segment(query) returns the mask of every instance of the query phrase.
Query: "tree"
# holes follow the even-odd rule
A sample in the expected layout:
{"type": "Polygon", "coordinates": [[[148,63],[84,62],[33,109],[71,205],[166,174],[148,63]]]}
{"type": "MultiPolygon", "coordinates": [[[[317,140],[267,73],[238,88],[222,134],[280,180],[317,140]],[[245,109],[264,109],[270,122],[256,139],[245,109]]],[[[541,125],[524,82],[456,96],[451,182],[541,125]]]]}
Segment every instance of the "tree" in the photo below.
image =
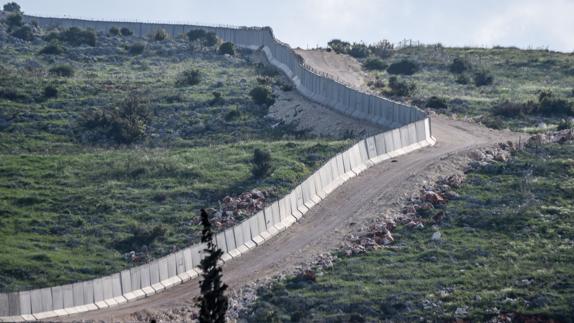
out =
{"type": "Polygon", "coordinates": [[[228,298],[224,293],[228,286],[222,282],[222,270],[218,263],[223,253],[222,250],[217,247],[213,241],[213,235],[207,212],[201,208],[201,222],[203,227],[202,232],[202,243],[207,243],[207,248],[203,250],[207,253],[206,257],[201,260],[200,267],[202,270],[202,279],[200,282],[201,295],[197,300],[197,305],[200,307],[199,318],[200,323],[225,323],[225,315],[228,308],[228,298]]]}
{"type": "Polygon", "coordinates": [[[249,94],[252,98],[253,102],[259,105],[272,106],[275,102],[271,91],[269,88],[262,86],[257,86],[251,90],[249,94]]]}
{"type": "Polygon", "coordinates": [[[3,11],[8,12],[21,12],[21,7],[15,2],[8,2],[10,3],[6,3],[3,7],[3,11]]]}
{"type": "Polygon", "coordinates": [[[251,172],[255,178],[264,178],[270,173],[271,169],[271,154],[267,151],[262,150],[257,147],[254,151],[252,163],[253,164],[251,172]]]}
{"type": "Polygon", "coordinates": [[[19,13],[13,13],[15,14],[10,14],[5,20],[8,27],[8,30],[11,31],[15,28],[20,27],[23,25],[23,18],[21,14],[19,13]]]}
{"type": "Polygon", "coordinates": [[[219,54],[222,55],[227,54],[233,56],[235,55],[235,47],[233,43],[229,42],[225,42],[221,44],[219,48],[219,54]]]}
{"type": "Polygon", "coordinates": [[[339,54],[346,54],[350,51],[351,47],[350,43],[343,41],[339,39],[334,39],[328,42],[328,46],[334,51],[339,54]]]}

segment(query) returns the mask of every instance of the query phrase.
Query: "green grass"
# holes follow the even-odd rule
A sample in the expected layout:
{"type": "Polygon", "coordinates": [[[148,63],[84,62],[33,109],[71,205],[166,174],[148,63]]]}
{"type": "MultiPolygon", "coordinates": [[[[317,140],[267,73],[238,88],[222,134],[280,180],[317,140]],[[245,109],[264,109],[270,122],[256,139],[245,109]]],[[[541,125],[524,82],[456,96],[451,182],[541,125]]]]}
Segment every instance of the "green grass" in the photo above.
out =
{"type": "Polygon", "coordinates": [[[255,188],[271,191],[271,199],[280,198],[333,155],[350,145],[351,141],[313,138],[292,130],[290,125],[273,126],[277,122],[266,118],[267,108],[255,105],[248,92],[262,82],[272,85],[284,82],[279,76],[262,79],[261,70],[251,63],[247,52],[229,60],[215,53],[216,48],[193,49],[184,40],[149,44],[142,56],[129,56],[124,48],[138,39],[98,37],[97,47],[67,47],[65,54],[54,56],[37,55],[44,45],[27,43],[16,45],[8,41],[0,44],[0,93],[15,92],[16,98],[0,98],[0,290],[7,291],[44,287],[102,276],[134,265],[122,256],[132,250],[146,254],[150,258],[164,255],[199,240],[198,209],[204,207],[217,207],[221,198],[255,188]],[[87,131],[79,121],[87,110],[114,107],[134,90],[150,102],[151,122],[145,131],[145,138],[134,145],[126,146],[104,141],[96,144],[85,139],[87,131]],[[251,174],[251,161],[255,147],[271,151],[273,171],[265,179],[254,179],[251,174]],[[176,86],[176,80],[181,71],[197,68],[202,74],[202,82],[194,86],[176,86]],[[74,76],[67,78],[50,76],[45,72],[55,65],[69,65],[75,68],[74,76]],[[60,94],[57,98],[45,99],[42,94],[47,85],[54,85],[60,94]],[[221,94],[222,101],[212,102],[215,90],[221,94]]]}
{"type": "Polygon", "coordinates": [[[316,279],[315,283],[296,277],[278,282],[272,288],[259,290],[259,299],[246,317],[253,321],[285,321],[294,320],[317,321],[375,321],[385,319],[413,321],[422,318],[440,321],[454,319],[457,308],[467,308],[468,314],[462,316],[475,321],[485,321],[500,313],[515,313],[523,318],[532,317],[570,321],[574,314],[574,267],[574,203],[574,144],[546,146],[518,153],[509,164],[498,164],[470,173],[466,183],[458,192],[462,197],[448,204],[446,221],[439,229],[445,239],[440,243],[432,242],[431,237],[435,230],[428,223],[424,229],[415,230],[400,226],[394,234],[396,241],[394,246],[359,256],[343,257],[316,279]]]}
{"type": "MultiPolygon", "coordinates": [[[[473,117],[484,116],[492,118],[492,107],[499,102],[506,100],[516,102],[537,101],[538,90],[551,90],[556,96],[574,101],[574,55],[563,53],[540,50],[521,50],[513,48],[496,48],[492,49],[470,48],[451,48],[428,46],[398,49],[391,58],[384,60],[388,64],[405,59],[413,60],[421,66],[421,71],[409,76],[399,76],[399,78],[416,84],[417,90],[411,99],[423,108],[427,99],[432,96],[438,96],[446,99],[449,107],[446,113],[473,117]],[[469,79],[469,84],[463,85],[456,82],[457,75],[447,69],[455,57],[463,58],[470,62],[472,70],[464,73],[469,79]],[[473,72],[485,69],[495,78],[492,85],[478,87],[473,84],[473,72]]],[[[557,123],[566,116],[546,117],[535,115],[512,118],[501,118],[503,125],[519,130],[544,122],[550,125],[557,123]]],[[[390,76],[387,72],[369,71],[371,78],[381,77],[387,83],[390,76]]]]}

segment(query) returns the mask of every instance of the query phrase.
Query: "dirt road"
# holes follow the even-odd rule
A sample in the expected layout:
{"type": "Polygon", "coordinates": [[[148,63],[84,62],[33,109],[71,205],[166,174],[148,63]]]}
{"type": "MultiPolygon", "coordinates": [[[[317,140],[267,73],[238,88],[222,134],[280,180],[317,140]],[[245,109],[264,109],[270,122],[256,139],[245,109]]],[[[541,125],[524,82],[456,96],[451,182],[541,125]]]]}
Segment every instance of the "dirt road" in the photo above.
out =
{"type": "MultiPolygon", "coordinates": [[[[476,125],[434,116],[432,122],[432,132],[439,142],[433,147],[428,147],[380,164],[371,168],[344,184],[306,214],[303,219],[261,246],[242,256],[227,263],[224,267],[224,279],[231,289],[238,288],[247,283],[285,271],[337,246],[345,235],[369,219],[381,214],[384,210],[396,207],[402,197],[408,196],[420,186],[421,182],[441,169],[445,158],[451,154],[477,147],[516,138],[515,134],[490,130],[476,125]]],[[[106,310],[85,313],[80,316],[62,318],[66,321],[75,320],[129,320],[132,313],[145,310],[159,311],[193,303],[193,297],[198,296],[198,280],[193,280],[154,296],[106,310]]],[[[359,76],[352,72],[344,77],[351,80],[359,76]]],[[[343,66],[335,66],[329,70],[343,72],[343,66]]],[[[335,61],[346,64],[344,59],[339,59],[335,61]]]]}

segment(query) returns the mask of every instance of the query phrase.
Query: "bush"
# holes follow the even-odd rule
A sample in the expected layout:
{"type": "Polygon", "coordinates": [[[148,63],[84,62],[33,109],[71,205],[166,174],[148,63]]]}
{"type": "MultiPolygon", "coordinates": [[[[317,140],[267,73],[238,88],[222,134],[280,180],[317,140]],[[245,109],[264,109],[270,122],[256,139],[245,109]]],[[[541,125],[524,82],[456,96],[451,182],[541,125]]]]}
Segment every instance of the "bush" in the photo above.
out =
{"type": "Polygon", "coordinates": [[[22,15],[18,13],[14,13],[14,14],[7,15],[9,16],[5,20],[8,27],[9,31],[15,28],[20,27],[23,25],[23,19],[22,15]]]}
{"type": "Polygon", "coordinates": [[[200,83],[202,78],[202,75],[200,71],[196,69],[192,69],[184,71],[183,72],[179,74],[176,80],[176,84],[179,86],[192,86],[196,85],[200,83]]]}
{"type": "Polygon", "coordinates": [[[191,42],[205,38],[205,37],[207,33],[205,30],[201,29],[196,29],[189,31],[187,34],[189,41],[191,41],[191,42]]]}
{"type": "Polygon", "coordinates": [[[21,7],[15,2],[10,2],[3,5],[3,11],[8,12],[21,12],[21,7]]]}
{"type": "Polygon", "coordinates": [[[50,33],[46,38],[47,41],[52,41],[57,40],[68,43],[73,46],[89,45],[93,47],[96,46],[96,33],[92,30],[83,30],[76,27],[72,27],[59,33],[50,33]]]}
{"type": "Polygon", "coordinates": [[[485,117],[481,119],[481,121],[486,127],[498,130],[501,130],[505,128],[505,125],[501,118],[495,117],[485,117]]]}
{"type": "Polygon", "coordinates": [[[370,52],[379,57],[385,59],[391,57],[394,52],[394,45],[387,40],[383,40],[371,46],[369,46],[369,48],[370,52]]]}
{"type": "Polygon", "coordinates": [[[252,167],[251,172],[255,178],[263,178],[267,176],[271,171],[271,154],[267,151],[262,150],[257,147],[254,151],[252,162],[252,167]]]}
{"type": "Polygon", "coordinates": [[[128,47],[128,53],[131,55],[141,55],[144,51],[146,46],[145,43],[139,42],[128,47]]]}
{"type": "Polygon", "coordinates": [[[370,52],[368,47],[364,44],[358,43],[354,43],[351,48],[349,52],[349,55],[355,58],[364,58],[369,56],[370,52]]]}
{"type": "Polygon", "coordinates": [[[167,32],[163,29],[158,29],[153,35],[153,40],[156,41],[161,41],[166,40],[169,36],[167,32]]]}
{"type": "Polygon", "coordinates": [[[133,33],[130,29],[126,27],[122,27],[120,30],[120,34],[123,36],[129,36],[133,35],[133,33]]]}
{"type": "Polygon", "coordinates": [[[557,130],[560,131],[565,130],[574,129],[574,120],[569,119],[569,120],[562,119],[558,125],[557,130]]]}
{"type": "Polygon", "coordinates": [[[539,98],[538,109],[537,107],[537,112],[543,115],[549,116],[550,115],[574,115],[573,107],[571,103],[564,99],[559,98],[555,98],[552,94],[539,98]]]}
{"type": "Polygon", "coordinates": [[[65,77],[72,77],[74,74],[74,70],[72,66],[68,65],[59,65],[53,67],[49,69],[49,74],[54,76],[65,77]]]}
{"type": "Polygon", "coordinates": [[[416,90],[416,85],[413,83],[409,83],[405,81],[401,81],[396,77],[394,76],[389,79],[389,84],[390,92],[386,92],[389,94],[393,96],[398,96],[403,97],[408,96],[412,96],[416,90]]]}
{"type": "Polygon", "coordinates": [[[120,103],[118,107],[96,110],[92,110],[83,115],[80,121],[80,126],[82,129],[92,131],[95,135],[88,139],[92,141],[101,141],[101,139],[110,139],[119,144],[132,144],[142,139],[145,135],[147,127],[151,120],[151,116],[147,102],[143,101],[137,94],[131,93],[125,100],[120,103]]]}
{"type": "Polygon", "coordinates": [[[439,110],[444,110],[448,108],[448,106],[445,99],[436,96],[432,96],[427,100],[426,105],[426,107],[439,110]]]}
{"type": "Polygon", "coordinates": [[[34,39],[34,36],[32,30],[29,26],[24,26],[14,30],[11,34],[12,36],[26,41],[30,41],[34,39]]]}
{"type": "Polygon", "coordinates": [[[49,85],[45,87],[43,93],[44,98],[54,98],[58,97],[58,89],[53,86],[49,85]]]}
{"type": "Polygon", "coordinates": [[[457,74],[461,74],[465,72],[466,71],[471,69],[471,64],[464,59],[460,58],[454,58],[452,62],[449,66],[448,68],[451,73],[457,74]]]}
{"type": "Polygon", "coordinates": [[[208,47],[210,47],[215,46],[218,42],[217,35],[213,32],[208,32],[204,40],[204,45],[208,47]]]}
{"type": "Polygon", "coordinates": [[[328,46],[334,51],[339,54],[346,54],[350,52],[351,47],[350,43],[342,41],[338,39],[334,39],[328,42],[328,46]]]}
{"type": "Polygon", "coordinates": [[[377,71],[385,70],[388,66],[385,62],[378,58],[369,58],[363,63],[363,67],[367,70],[379,70],[377,71]]]}
{"type": "Polygon", "coordinates": [[[188,32],[187,34],[189,41],[193,42],[195,41],[199,41],[204,45],[208,47],[209,47],[213,46],[217,44],[217,38],[216,34],[212,32],[208,32],[202,29],[196,29],[188,32]]]}
{"type": "Polygon", "coordinates": [[[532,112],[535,108],[533,102],[523,103],[517,103],[506,101],[500,103],[493,107],[492,112],[495,115],[507,117],[514,117],[523,116],[532,112]]]}
{"type": "Polygon", "coordinates": [[[251,90],[249,94],[252,98],[253,102],[259,105],[271,106],[275,101],[269,88],[262,86],[257,86],[251,90]]]}
{"type": "Polygon", "coordinates": [[[58,43],[52,42],[44,47],[43,49],[39,51],[39,54],[46,55],[58,55],[63,53],[65,51],[64,50],[58,43]]]}
{"type": "Polygon", "coordinates": [[[481,70],[481,71],[476,72],[473,77],[474,79],[474,83],[477,87],[489,85],[493,84],[494,78],[489,72],[485,70],[481,70]]]}
{"type": "Polygon", "coordinates": [[[232,56],[235,55],[235,47],[233,43],[229,42],[225,42],[221,44],[218,51],[221,55],[227,54],[232,56]]]}
{"type": "Polygon", "coordinates": [[[455,80],[456,83],[458,84],[465,85],[469,84],[470,80],[469,80],[468,76],[464,75],[465,74],[460,74],[455,80]]]}
{"type": "Polygon", "coordinates": [[[120,30],[116,27],[111,27],[109,30],[108,34],[111,36],[118,36],[120,34],[120,30]]]}
{"type": "Polygon", "coordinates": [[[389,74],[400,75],[412,75],[419,71],[419,67],[418,64],[412,61],[405,59],[401,60],[392,64],[388,67],[387,71],[389,74]]]}

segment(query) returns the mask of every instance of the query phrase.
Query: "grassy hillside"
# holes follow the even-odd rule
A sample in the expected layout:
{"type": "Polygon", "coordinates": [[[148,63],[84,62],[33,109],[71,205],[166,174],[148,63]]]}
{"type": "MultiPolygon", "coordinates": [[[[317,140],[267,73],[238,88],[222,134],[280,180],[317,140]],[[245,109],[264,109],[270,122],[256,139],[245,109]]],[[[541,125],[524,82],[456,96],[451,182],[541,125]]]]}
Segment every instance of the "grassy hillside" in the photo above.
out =
{"type": "Polygon", "coordinates": [[[574,117],[574,54],[555,52],[544,50],[522,50],[510,47],[480,48],[449,48],[438,44],[396,48],[386,41],[367,46],[359,43],[352,44],[335,40],[329,43],[331,49],[339,53],[354,56],[361,62],[368,75],[371,90],[397,99],[411,102],[422,108],[427,107],[437,112],[472,118],[492,128],[509,128],[526,131],[545,131],[549,128],[556,128],[561,121],[574,117]]]}
{"type": "Polygon", "coordinates": [[[134,251],[149,258],[165,254],[198,240],[197,212],[200,207],[216,207],[223,197],[255,188],[269,191],[272,199],[286,193],[330,157],[351,142],[311,138],[304,133],[293,131],[296,127],[266,118],[272,96],[255,103],[249,92],[257,87],[279,91],[286,81],[274,71],[254,63],[250,52],[236,52],[234,56],[218,54],[218,44],[209,44],[209,38],[191,41],[186,35],[174,40],[155,35],[142,39],[131,36],[96,34],[84,31],[55,30],[48,31],[32,26],[9,27],[0,23],[0,291],[49,286],[108,274],[133,265],[124,254],[134,251]],[[257,147],[270,152],[272,172],[262,178],[255,178],[251,172],[253,153],[257,147]],[[18,39],[15,32],[27,27],[33,32],[30,39],[18,39]]]}
{"type": "MultiPolygon", "coordinates": [[[[557,126],[561,120],[574,117],[572,106],[574,99],[574,55],[540,50],[522,50],[514,48],[497,48],[491,49],[469,48],[448,48],[433,46],[400,49],[389,61],[389,65],[404,59],[414,61],[419,65],[420,71],[408,76],[399,75],[399,79],[416,84],[416,89],[411,99],[421,107],[427,106],[432,96],[445,100],[446,108],[429,105],[438,112],[476,118],[488,126],[495,128],[509,127],[518,130],[533,130],[542,123],[552,126],[557,126]],[[509,107],[505,110],[504,105],[510,103],[520,105],[528,102],[539,103],[539,95],[543,92],[551,92],[555,99],[565,100],[569,110],[568,114],[559,112],[557,107],[550,107],[542,112],[527,108],[522,109],[509,107]],[[467,68],[463,73],[452,73],[451,68],[453,61],[458,58],[466,64],[467,68]],[[477,76],[481,74],[492,79],[493,83],[477,86],[477,76]]],[[[386,72],[371,72],[371,76],[388,80],[391,76],[386,72]]]]}
{"type": "Polygon", "coordinates": [[[494,317],[512,316],[517,321],[556,319],[560,321],[571,321],[574,314],[574,271],[572,265],[574,261],[574,210],[572,202],[574,195],[574,143],[533,148],[517,153],[509,163],[497,163],[469,173],[465,184],[458,191],[460,198],[450,201],[445,210],[447,216],[440,227],[425,226],[423,230],[400,227],[393,233],[396,242],[394,246],[358,256],[342,257],[333,267],[318,275],[315,282],[302,276],[278,282],[272,288],[259,290],[259,299],[247,317],[252,321],[378,321],[384,318],[396,321],[412,321],[420,318],[441,321],[463,318],[475,321],[486,321],[494,317]],[[442,241],[432,241],[431,237],[436,230],[442,233],[442,241]]]}

